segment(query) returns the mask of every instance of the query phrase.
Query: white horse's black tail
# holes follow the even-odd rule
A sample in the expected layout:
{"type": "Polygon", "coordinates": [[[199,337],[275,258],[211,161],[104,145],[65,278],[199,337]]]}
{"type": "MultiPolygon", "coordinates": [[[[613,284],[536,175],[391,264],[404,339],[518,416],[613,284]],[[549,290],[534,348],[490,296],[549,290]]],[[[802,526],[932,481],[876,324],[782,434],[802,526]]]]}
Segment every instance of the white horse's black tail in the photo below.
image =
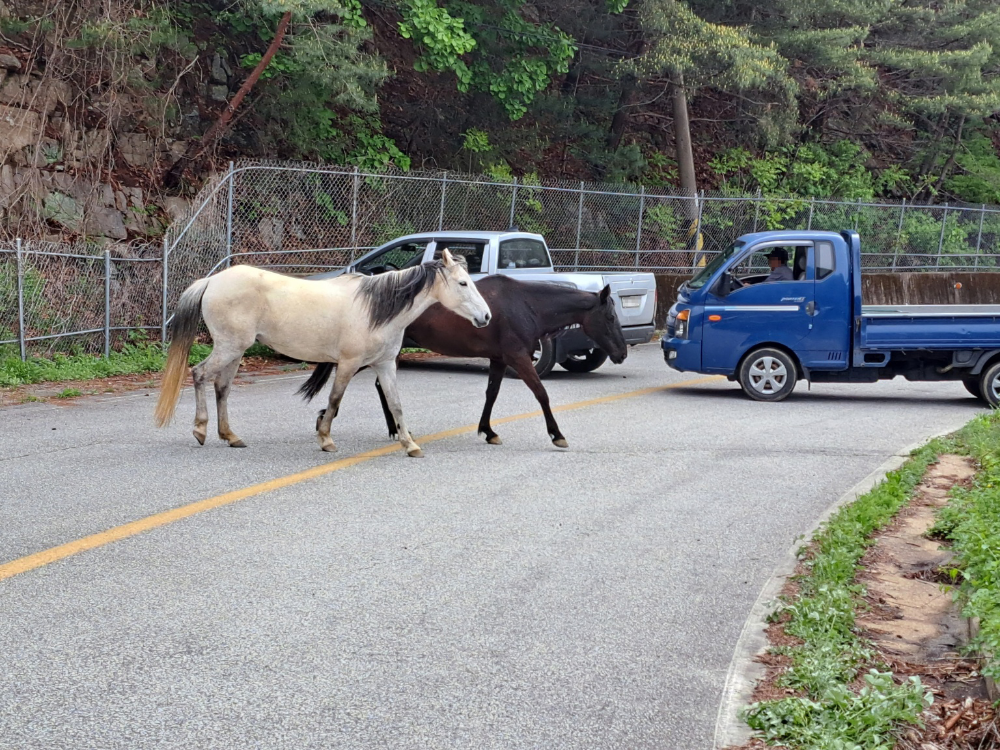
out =
{"type": "Polygon", "coordinates": [[[327,362],[320,362],[316,366],[309,379],[298,389],[296,393],[303,396],[306,401],[311,401],[324,387],[334,370],[334,364],[327,362]]]}
{"type": "Polygon", "coordinates": [[[188,361],[189,353],[197,333],[199,323],[201,319],[201,302],[210,278],[203,278],[191,284],[182,294],[175,312],[171,326],[171,342],[158,400],[155,410],[155,419],[157,426],[162,427],[169,424],[173,416],[179,396],[188,361]]]}

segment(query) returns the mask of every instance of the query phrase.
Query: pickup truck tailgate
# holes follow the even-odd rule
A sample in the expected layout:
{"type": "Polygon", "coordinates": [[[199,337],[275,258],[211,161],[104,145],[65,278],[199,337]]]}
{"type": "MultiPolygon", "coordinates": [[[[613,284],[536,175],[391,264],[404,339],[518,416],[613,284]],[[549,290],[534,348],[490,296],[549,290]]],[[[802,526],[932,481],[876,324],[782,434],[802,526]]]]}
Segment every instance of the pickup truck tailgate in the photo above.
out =
{"type": "Polygon", "coordinates": [[[623,327],[634,326],[651,325],[654,319],[656,298],[656,282],[652,273],[627,273],[623,274],[604,274],[604,283],[610,285],[618,317],[623,327]]]}
{"type": "Polygon", "coordinates": [[[927,349],[953,349],[957,347],[980,348],[1000,348],[1000,305],[867,305],[862,307],[861,324],[861,348],[874,350],[927,349]]]}

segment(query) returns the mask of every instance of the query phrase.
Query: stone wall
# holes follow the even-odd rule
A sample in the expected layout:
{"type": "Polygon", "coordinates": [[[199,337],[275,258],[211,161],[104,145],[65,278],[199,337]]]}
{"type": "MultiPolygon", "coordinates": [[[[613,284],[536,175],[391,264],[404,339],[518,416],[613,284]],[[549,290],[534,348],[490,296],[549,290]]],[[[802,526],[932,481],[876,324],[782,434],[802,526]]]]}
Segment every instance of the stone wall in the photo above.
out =
{"type": "MultiPolygon", "coordinates": [[[[195,104],[162,130],[134,115],[142,108],[139,100],[122,94],[113,102],[101,100],[101,94],[74,90],[70,84],[29,65],[19,50],[4,47],[0,39],[0,240],[17,236],[55,241],[80,239],[111,242],[154,239],[186,207],[183,199],[161,197],[158,188],[160,175],[181,157],[191,137],[199,135],[208,123],[195,104]],[[107,114],[113,107],[119,116],[107,114]]],[[[233,72],[227,61],[216,54],[199,87],[201,97],[210,102],[226,102],[230,96],[233,72]]]]}

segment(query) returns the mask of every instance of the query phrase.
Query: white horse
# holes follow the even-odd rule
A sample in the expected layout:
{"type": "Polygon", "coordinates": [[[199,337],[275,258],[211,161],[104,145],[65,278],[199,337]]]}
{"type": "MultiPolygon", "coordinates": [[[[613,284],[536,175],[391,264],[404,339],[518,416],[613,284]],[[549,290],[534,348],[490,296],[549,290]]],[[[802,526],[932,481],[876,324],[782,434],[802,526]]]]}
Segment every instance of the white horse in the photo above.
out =
{"type": "Polygon", "coordinates": [[[161,427],[169,423],[175,410],[190,349],[202,317],[215,344],[209,358],[192,368],[196,405],[194,437],[204,445],[208,420],[205,393],[206,381],[214,382],[217,404],[219,437],[233,447],[245,447],[245,443],[230,430],[227,409],[228,392],[244,353],[256,340],[289,357],[303,361],[338,363],[327,411],[317,425],[319,443],[324,452],[337,450],[329,431],[348,383],[361,367],[371,366],[381,381],[392,414],[397,423],[400,443],[410,457],[423,455],[404,424],[396,382],[396,359],[402,343],[405,328],[436,301],[481,328],[487,325],[492,317],[488,306],[468,274],[467,267],[445,250],[441,260],[376,276],[345,275],[328,280],[303,280],[244,265],[234,266],[215,275],[195,281],[182,294],[171,326],[173,334],[155,413],[156,423],[161,427]]]}

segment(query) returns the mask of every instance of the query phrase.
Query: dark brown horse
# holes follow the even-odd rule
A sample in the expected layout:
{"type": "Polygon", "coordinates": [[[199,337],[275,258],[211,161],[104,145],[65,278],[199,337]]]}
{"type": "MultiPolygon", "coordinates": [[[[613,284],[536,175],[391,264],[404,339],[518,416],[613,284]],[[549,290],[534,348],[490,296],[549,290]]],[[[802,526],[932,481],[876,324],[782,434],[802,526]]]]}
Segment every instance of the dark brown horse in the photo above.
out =
{"type": "MultiPolygon", "coordinates": [[[[490,425],[491,412],[507,367],[512,368],[531,390],[541,406],[549,435],[557,447],[568,446],[552,414],[548,396],[533,366],[532,355],[540,338],[573,325],[580,325],[585,333],[618,365],[627,356],[627,347],[607,285],[599,294],[550,283],[518,281],[505,276],[489,276],[475,283],[490,308],[493,318],[487,327],[476,329],[467,321],[438,304],[433,305],[406,329],[405,336],[419,346],[448,356],[490,359],[489,380],[479,430],[490,444],[498,445],[502,442],[490,425]]],[[[320,363],[299,391],[308,400],[320,392],[335,367],[330,363],[320,363]]],[[[382,394],[381,384],[376,381],[390,434],[395,436],[396,426],[382,394]]]]}

